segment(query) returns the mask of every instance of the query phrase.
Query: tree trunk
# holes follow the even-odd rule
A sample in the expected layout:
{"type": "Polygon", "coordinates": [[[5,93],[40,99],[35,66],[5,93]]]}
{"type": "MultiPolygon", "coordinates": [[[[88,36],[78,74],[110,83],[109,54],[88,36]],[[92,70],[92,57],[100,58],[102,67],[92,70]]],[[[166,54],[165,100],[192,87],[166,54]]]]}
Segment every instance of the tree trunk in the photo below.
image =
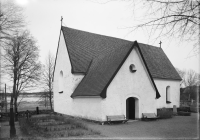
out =
{"type": "Polygon", "coordinates": [[[11,96],[10,107],[10,138],[14,138],[16,136],[16,132],[14,120],[13,104],[13,97],[15,93],[15,83],[13,86],[13,92],[11,96]]]}
{"type": "Polygon", "coordinates": [[[13,107],[11,107],[10,110],[10,138],[14,138],[16,136],[16,132],[14,120],[14,116],[13,107]]]}
{"type": "Polygon", "coordinates": [[[18,115],[17,102],[17,97],[16,97],[14,102],[15,112],[15,122],[18,121],[18,115]]]}
{"type": "Polygon", "coordinates": [[[13,100],[16,96],[16,87],[17,75],[16,66],[16,62],[14,62],[14,66],[13,75],[14,73],[13,82],[13,92],[11,96],[10,107],[10,138],[12,138],[16,136],[15,122],[14,117],[13,106],[14,102],[13,104],[14,101],[13,100]]]}
{"type": "Polygon", "coordinates": [[[51,95],[49,95],[50,99],[49,98],[50,102],[50,106],[51,110],[53,110],[52,105],[52,97],[51,93],[52,95],[51,90],[49,94],[51,95]]]}
{"type": "Polygon", "coordinates": [[[191,97],[190,98],[191,94],[190,96],[192,87],[190,85],[189,87],[189,92],[188,101],[192,100],[190,99],[191,97]]]}
{"type": "Polygon", "coordinates": [[[7,112],[7,100],[6,87],[6,83],[5,86],[5,104],[6,114],[7,112]]]}
{"type": "Polygon", "coordinates": [[[46,98],[46,92],[45,95],[45,102],[44,103],[46,108],[46,101],[47,103],[46,98]]]}

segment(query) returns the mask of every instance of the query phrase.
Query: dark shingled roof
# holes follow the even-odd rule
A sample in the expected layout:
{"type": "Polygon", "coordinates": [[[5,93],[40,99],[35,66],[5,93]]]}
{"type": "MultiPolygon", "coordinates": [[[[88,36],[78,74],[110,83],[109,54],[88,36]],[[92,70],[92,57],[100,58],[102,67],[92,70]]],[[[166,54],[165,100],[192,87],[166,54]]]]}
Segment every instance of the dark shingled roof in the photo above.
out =
{"type": "Polygon", "coordinates": [[[162,49],[162,48],[152,46],[140,43],[138,43],[146,62],[151,74],[153,78],[171,79],[177,80],[181,80],[181,78],[172,64],[162,49]]]}
{"type": "Polygon", "coordinates": [[[111,37],[96,34],[78,30],[62,26],[61,30],[63,31],[64,36],[72,67],[72,73],[83,73],[85,76],[79,84],[71,96],[71,97],[82,96],[101,96],[102,98],[106,98],[106,90],[108,86],[126,59],[133,48],[133,46],[139,47],[142,56],[146,62],[146,65],[153,84],[156,91],[156,98],[160,97],[156,86],[152,78],[160,78],[180,80],[181,79],[169,60],[161,48],[151,46],[139,43],[111,37]]]}
{"type": "Polygon", "coordinates": [[[128,41],[111,37],[95,34],[83,31],[77,30],[62,26],[62,29],[69,54],[70,59],[72,67],[72,73],[86,73],[92,59],[97,57],[97,56],[106,54],[114,50],[114,49],[128,46],[131,47],[133,44],[133,42],[128,41]]]}

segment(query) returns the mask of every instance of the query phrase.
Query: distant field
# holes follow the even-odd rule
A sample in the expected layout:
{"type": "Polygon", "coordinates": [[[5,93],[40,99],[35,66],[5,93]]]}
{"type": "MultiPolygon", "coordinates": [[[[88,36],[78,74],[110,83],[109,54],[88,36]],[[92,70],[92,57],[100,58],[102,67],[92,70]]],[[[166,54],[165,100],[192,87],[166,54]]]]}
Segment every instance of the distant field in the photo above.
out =
{"type": "MultiPolygon", "coordinates": [[[[20,93],[20,95],[27,95],[30,96],[28,95],[39,96],[44,95],[48,93],[49,92],[35,92],[31,93],[20,93]]],[[[0,93],[0,97],[5,97],[5,93],[0,93]]],[[[8,97],[11,96],[11,93],[6,93],[7,98],[8,97]]]]}
{"type": "Polygon", "coordinates": [[[36,107],[39,107],[40,110],[46,110],[50,109],[50,106],[49,105],[45,107],[44,104],[45,103],[41,101],[39,102],[27,102],[25,101],[21,103],[20,104],[18,108],[19,111],[34,110],[36,110],[36,107]]]}
{"type": "MultiPolygon", "coordinates": [[[[50,109],[50,107],[49,102],[46,106],[45,108],[45,103],[43,99],[40,98],[40,96],[36,96],[30,95],[28,96],[22,98],[24,99],[20,98],[19,99],[20,103],[18,107],[18,111],[34,110],[36,110],[36,107],[39,107],[40,110],[46,110],[50,109]]],[[[10,99],[8,96],[7,100],[8,99],[7,110],[9,113],[10,103],[9,105],[10,99]]],[[[2,112],[5,112],[6,108],[5,110],[5,106],[2,110],[2,112]]]]}

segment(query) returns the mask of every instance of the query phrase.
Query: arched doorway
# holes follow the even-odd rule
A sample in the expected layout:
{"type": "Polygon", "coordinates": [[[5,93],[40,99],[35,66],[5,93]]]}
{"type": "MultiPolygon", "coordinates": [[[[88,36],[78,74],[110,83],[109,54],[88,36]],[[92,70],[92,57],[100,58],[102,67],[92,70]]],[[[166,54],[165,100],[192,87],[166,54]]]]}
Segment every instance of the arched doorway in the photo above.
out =
{"type": "Polygon", "coordinates": [[[126,115],[127,119],[135,119],[135,111],[136,113],[135,109],[136,111],[135,98],[131,97],[127,99],[126,102],[126,115]]]}

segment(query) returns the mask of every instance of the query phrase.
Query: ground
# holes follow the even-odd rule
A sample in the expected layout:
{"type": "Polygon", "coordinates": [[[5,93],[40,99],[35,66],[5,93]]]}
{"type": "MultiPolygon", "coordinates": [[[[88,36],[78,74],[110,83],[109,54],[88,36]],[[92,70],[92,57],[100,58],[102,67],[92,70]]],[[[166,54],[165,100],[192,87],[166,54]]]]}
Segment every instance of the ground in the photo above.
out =
{"type": "MultiPolygon", "coordinates": [[[[174,116],[173,118],[169,119],[162,119],[155,121],[130,121],[126,124],[101,125],[97,123],[85,121],[84,120],[82,121],[88,125],[88,126],[94,130],[100,131],[102,133],[98,136],[94,138],[102,139],[101,138],[107,139],[105,138],[123,138],[121,139],[127,138],[136,139],[140,138],[144,139],[148,138],[155,139],[162,138],[167,139],[171,138],[182,139],[194,139],[199,137],[199,130],[198,113],[192,113],[191,116],[174,116]]],[[[9,130],[8,123],[4,123],[0,130],[1,134],[1,135],[0,136],[4,136],[4,138],[6,138],[4,131],[5,132],[9,132],[9,130]],[[4,134],[5,135],[2,135],[3,132],[4,134]]],[[[18,128],[17,130],[17,134],[21,136],[21,133],[18,128]]],[[[7,134],[7,139],[9,136],[9,134],[7,134]]],[[[76,137],[79,138],[81,137],[76,137]]],[[[89,137],[92,138],[94,137],[89,137]]]]}
{"type": "Polygon", "coordinates": [[[103,125],[103,126],[90,123],[89,126],[96,130],[100,131],[102,134],[108,137],[127,138],[149,138],[153,139],[164,138],[164,139],[171,138],[189,139],[196,138],[198,137],[199,129],[199,122],[197,122],[197,117],[198,119],[197,113],[192,113],[192,115],[190,116],[174,116],[173,118],[169,119],[163,119],[155,121],[135,121],[129,122],[126,124],[105,125],[103,125]]]}

